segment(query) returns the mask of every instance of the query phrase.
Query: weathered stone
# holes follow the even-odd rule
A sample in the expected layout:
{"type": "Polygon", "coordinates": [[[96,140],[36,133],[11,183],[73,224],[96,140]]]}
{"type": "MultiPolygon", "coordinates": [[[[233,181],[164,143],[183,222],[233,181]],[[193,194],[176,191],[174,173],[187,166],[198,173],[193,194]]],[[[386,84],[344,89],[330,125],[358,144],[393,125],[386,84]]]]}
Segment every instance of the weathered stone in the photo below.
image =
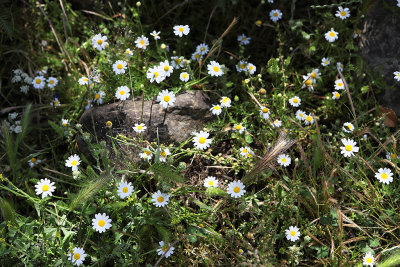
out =
{"type": "Polygon", "coordinates": [[[120,133],[134,136],[136,135],[132,127],[137,123],[143,122],[148,127],[143,136],[144,138],[151,141],[157,141],[157,134],[160,142],[165,144],[182,142],[189,138],[192,132],[202,130],[205,121],[211,117],[209,99],[207,95],[201,91],[195,91],[177,95],[174,106],[169,106],[167,110],[162,107],[158,102],[149,100],[143,102],[143,118],[141,122],[142,110],[142,100],[130,100],[94,107],[84,112],[80,120],[84,130],[97,135],[98,141],[102,140],[106,140],[111,130],[114,136],[120,133]],[[113,125],[111,129],[106,127],[106,121],[111,121],[113,125]]]}
{"type": "Polygon", "coordinates": [[[395,81],[393,71],[400,71],[400,8],[396,7],[397,1],[389,1],[377,0],[374,5],[370,7],[365,17],[363,29],[361,33],[360,44],[360,52],[362,56],[371,67],[383,74],[387,83],[396,86],[394,90],[389,89],[384,91],[380,101],[382,104],[391,108],[400,116],[400,83],[395,81]]]}

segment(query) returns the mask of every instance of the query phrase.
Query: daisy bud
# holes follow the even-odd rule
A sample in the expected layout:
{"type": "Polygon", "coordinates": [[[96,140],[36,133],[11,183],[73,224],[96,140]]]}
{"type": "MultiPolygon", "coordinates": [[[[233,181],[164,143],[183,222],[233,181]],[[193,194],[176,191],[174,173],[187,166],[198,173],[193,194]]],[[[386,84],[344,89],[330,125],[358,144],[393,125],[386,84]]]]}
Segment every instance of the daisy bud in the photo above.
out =
{"type": "Polygon", "coordinates": [[[137,3],[136,1],[136,6],[139,7],[141,6],[141,2],[139,0],[137,3]]]}

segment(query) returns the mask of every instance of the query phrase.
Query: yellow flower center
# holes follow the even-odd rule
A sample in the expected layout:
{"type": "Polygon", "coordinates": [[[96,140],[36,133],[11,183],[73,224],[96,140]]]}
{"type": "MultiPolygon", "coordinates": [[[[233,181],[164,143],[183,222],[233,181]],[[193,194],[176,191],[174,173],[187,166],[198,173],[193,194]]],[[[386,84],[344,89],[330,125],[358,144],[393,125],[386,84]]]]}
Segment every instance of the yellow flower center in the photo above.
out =
{"type": "Polygon", "coordinates": [[[169,71],[169,66],[167,65],[165,66],[164,67],[164,71],[169,71]]]}
{"type": "Polygon", "coordinates": [[[219,68],[216,66],[213,67],[214,72],[219,72],[219,68]]]}
{"type": "Polygon", "coordinates": [[[313,72],[314,73],[311,73],[310,77],[314,79],[317,77],[317,74],[313,72]]]}
{"type": "Polygon", "coordinates": [[[105,221],[104,220],[100,220],[99,219],[98,224],[100,227],[104,227],[105,223],[105,221]]]}
{"type": "Polygon", "coordinates": [[[158,196],[157,198],[157,202],[162,203],[164,201],[164,197],[162,196],[158,196]]]}
{"type": "Polygon", "coordinates": [[[122,64],[118,64],[117,67],[118,69],[122,69],[123,67],[123,65],[122,64]]]}
{"type": "Polygon", "coordinates": [[[206,138],[202,137],[199,138],[199,143],[202,144],[204,144],[206,142],[206,138]]]}
{"type": "Polygon", "coordinates": [[[200,49],[201,51],[205,51],[205,47],[201,47],[200,49]]]}
{"type": "Polygon", "coordinates": [[[352,128],[352,126],[351,125],[347,125],[348,129],[351,130],[352,128]]]}
{"type": "Polygon", "coordinates": [[[140,40],[139,44],[140,42],[140,45],[144,45],[145,44],[144,40],[140,40]]]}
{"type": "Polygon", "coordinates": [[[296,234],[296,232],[292,230],[290,233],[291,236],[295,236],[296,234]]]}
{"type": "Polygon", "coordinates": [[[149,156],[151,153],[150,151],[144,151],[145,154],[149,156]]]}
{"type": "Polygon", "coordinates": [[[176,58],[175,61],[178,65],[179,64],[181,63],[181,60],[178,58],[176,58]]]}
{"type": "Polygon", "coordinates": [[[166,157],[167,155],[168,154],[164,151],[161,151],[160,155],[163,157],[166,157]]]}
{"type": "Polygon", "coordinates": [[[249,66],[249,70],[253,70],[253,66],[249,66]]]}
{"type": "Polygon", "coordinates": [[[74,255],[74,259],[77,260],[79,260],[81,256],[80,255],[79,253],[75,253],[74,255]]]}
{"type": "Polygon", "coordinates": [[[111,121],[107,121],[106,124],[107,127],[111,127],[112,126],[112,122],[111,121]]]}
{"type": "Polygon", "coordinates": [[[323,62],[327,65],[328,63],[328,61],[323,62]]]}
{"type": "Polygon", "coordinates": [[[344,83],[339,82],[338,85],[339,86],[341,87],[343,84],[344,83]]]}
{"type": "Polygon", "coordinates": [[[83,78],[83,81],[86,82],[88,81],[88,78],[83,78]]]}
{"type": "Polygon", "coordinates": [[[346,16],[346,12],[345,11],[341,11],[340,14],[342,16],[346,16]]]}
{"type": "Polygon", "coordinates": [[[339,93],[335,93],[335,97],[338,98],[340,98],[340,94],[339,93]]]}
{"type": "Polygon", "coordinates": [[[277,17],[278,15],[277,11],[276,13],[275,11],[273,14],[274,17],[277,17]]]}
{"type": "Polygon", "coordinates": [[[184,28],[183,27],[179,27],[179,31],[182,32],[184,31],[184,28]]]}
{"type": "Polygon", "coordinates": [[[240,68],[243,69],[245,69],[246,65],[244,64],[240,64],[240,68]]]}
{"type": "Polygon", "coordinates": [[[156,79],[159,75],[159,73],[158,72],[154,72],[154,76],[156,79]]]}
{"type": "Polygon", "coordinates": [[[208,185],[213,186],[214,182],[213,181],[209,181],[208,184],[208,185]]]}
{"type": "Polygon", "coordinates": [[[345,148],[346,151],[352,151],[352,146],[350,145],[346,145],[345,148]]]}
{"type": "Polygon", "coordinates": [[[168,246],[163,246],[162,249],[163,252],[166,252],[168,248],[168,246]]]}
{"type": "Polygon", "coordinates": [[[259,21],[256,21],[256,25],[259,26],[262,24],[261,20],[257,20],[259,21]]]}
{"type": "Polygon", "coordinates": [[[396,159],[397,157],[398,156],[394,153],[392,153],[390,157],[393,159],[396,159]]]}
{"type": "Polygon", "coordinates": [[[122,190],[123,193],[127,193],[128,191],[128,187],[124,187],[122,190]]]}
{"type": "Polygon", "coordinates": [[[396,76],[400,77],[400,73],[396,76]]]}
{"type": "Polygon", "coordinates": [[[236,125],[236,130],[239,130],[243,127],[241,125],[236,125]]]}
{"type": "Polygon", "coordinates": [[[195,54],[194,56],[197,60],[200,56],[199,54],[195,54]]]}
{"type": "Polygon", "coordinates": [[[187,78],[187,74],[185,73],[183,73],[182,76],[183,78],[187,78]]]}
{"type": "Polygon", "coordinates": [[[120,95],[125,95],[125,91],[121,90],[120,93],[120,95]]]}
{"type": "Polygon", "coordinates": [[[335,33],[334,32],[330,32],[330,34],[328,34],[332,37],[335,37],[335,33]]]}
{"type": "Polygon", "coordinates": [[[305,116],[301,113],[299,113],[299,116],[301,117],[305,116]]]}
{"type": "Polygon", "coordinates": [[[50,80],[49,84],[50,82],[50,84],[54,84],[54,80],[50,80]]]}
{"type": "Polygon", "coordinates": [[[242,151],[243,153],[247,153],[249,151],[247,149],[243,149],[242,151]]]}
{"type": "Polygon", "coordinates": [[[309,86],[312,84],[311,79],[310,81],[309,79],[305,81],[305,83],[308,87],[309,86]]]}
{"type": "Polygon", "coordinates": [[[221,101],[224,103],[228,102],[229,99],[227,98],[225,98],[221,101]]]}
{"type": "Polygon", "coordinates": [[[284,157],[282,160],[283,163],[286,163],[287,161],[286,157],[285,159],[284,157]]]}
{"type": "Polygon", "coordinates": [[[127,51],[125,52],[128,56],[130,54],[130,50],[126,50],[127,51]]]}
{"type": "Polygon", "coordinates": [[[220,110],[220,107],[218,106],[214,106],[214,110],[220,110]]]}
{"type": "Polygon", "coordinates": [[[307,116],[306,119],[309,123],[312,119],[311,116],[307,116]]]}
{"type": "Polygon", "coordinates": [[[367,258],[366,261],[368,263],[372,263],[372,258],[367,258]]]}
{"type": "Polygon", "coordinates": [[[240,192],[240,188],[238,187],[236,187],[232,190],[236,193],[239,193],[240,192]]]}
{"type": "Polygon", "coordinates": [[[95,94],[95,98],[97,101],[100,97],[100,94],[96,93],[98,94],[95,94]]]}
{"type": "Polygon", "coordinates": [[[166,97],[165,95],[163,99],[165,102],[169,102],[170,100],[170,96],[166,95],[166,97]]]}
{"type": "Polygon", "coordinates": [[[280,123],[276,120],[276,121],[273,122],[276,124],[280,123]]]}
{"type": "Polygon", "coordinates": [[[59,102],[58,101],[54,101],[54,105],[57,106],[59,105],[59,102]]]}
{"type": "Polygon", "coordinates": [[[262,111],[264,113],[268,113],[269,111],[269,109],[267,108],[263,108],[262,111]]]}
{"type": "Polygon", "coordinates": [[[360,29],[356,29],[356,34],[359,35],[360,35],[361,31],[360,29]]]}
{"type": "Polygon", "coordinates": [[[102,39],[98,39],[97,41],[98,45],[102,45],[103,42],[102,39]]]}
{"type": "Polygon", "coordinates": [[[293,100],[294,103],[298,103],[298,99],[296,98],[294,99],[293,100]]]}
{"type": "Polygon", "coordinates": [[[384,180],[388,178],[388,175],[386,173],[382,173],[381,176],[382,180],[383,178],[384,180]]]}
{"type": "Polygon", "coordinates": [[[67,123],[62,123],[62,126],[67,126],[67,123]]]}
{"type": "Polygon", "coordinates": [[[141,126],[140,124],[137,128],[139,129],[137,130],[142,130],[143,128],[142,124],[141,126]]]}
{"type": "Polygon", "coordinates": [[[77,161],[75,160],[71,162],[71,165],[74,166],[77,164],[77,161]]]}
{"type": "Polygon", "coordinates": [[[41,83],[41,79],[36,79],[36,84],[40,84],[41,83]]]}
{"type": "Polygon", "coordinates": [[[35,158],[31,158],[31,162],[34,163],[38,160],[35,158]]]}
{"type": "Polygon", "coordinates": [[[49,185],[46,184],[42,186],[42,191],[43,191],[45,192],[49,190],[49,185]]]}

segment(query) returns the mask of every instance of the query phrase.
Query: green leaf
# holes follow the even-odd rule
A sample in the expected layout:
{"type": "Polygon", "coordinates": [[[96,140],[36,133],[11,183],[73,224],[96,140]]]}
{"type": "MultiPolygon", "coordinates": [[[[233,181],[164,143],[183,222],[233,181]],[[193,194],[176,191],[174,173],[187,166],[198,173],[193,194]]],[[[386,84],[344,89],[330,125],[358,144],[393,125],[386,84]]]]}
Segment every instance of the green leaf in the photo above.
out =
{"type": "Polygon", "coordinates": [[[267,69],[270,74],[277,74],[279,72],[279,68],[277,60],[275,58],[271,58],[268,62],[267,65],[267,69]]]}
{"type": "Polygon", "coordinates": [[[248,144],[251,144],[253,141],[253,137],[252,139],[251,135],[245,135],[245,139],[248,144]]]}
{"type": "Polygon", "coordinates": [[[223,196],[227,195],[227,193],[219,188],[212,187],[208,187],[205,192],[208,196],[223,196]]]}
{"type": "Polygon", "coordinates": [[[168,179],[179,183],[183,183],[185,180],[180,174],[175,171],[169,166],[160,162],[156,163],[154,163],[150,168],[156,176],[157,176],[161,179],[167,178],[168,179]]]}
{"type": "Polygon", "coordinates": [[[369,90],[369,86],[367,85],[362,87],[361,86],[361,90],[362,94],[364,94],[368,92],[369,90]]]}

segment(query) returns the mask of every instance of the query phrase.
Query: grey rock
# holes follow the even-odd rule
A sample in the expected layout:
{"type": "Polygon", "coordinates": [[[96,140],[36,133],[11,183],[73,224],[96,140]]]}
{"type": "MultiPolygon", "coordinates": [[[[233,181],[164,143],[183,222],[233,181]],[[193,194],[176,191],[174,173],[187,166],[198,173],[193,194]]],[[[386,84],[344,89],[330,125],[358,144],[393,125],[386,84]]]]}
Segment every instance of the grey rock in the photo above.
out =
{"type": "Polygon", "coordinates": [[[397,5],[397,1],[393,0],[387,1],[377,0],[374,5],[370,6],[369,10],[366,14],[360,40],[360,54],[372,68],[383,74],[386,81],[389,85],[393,85],[395,89],[386,89],[381,97],[380,102],[384,105],[394,110],[399,117],[400,115],[400,83],[394,80],[394,71],[400,71],[400,9],[397,5]]]}
{"type": "Polygon", "coordinates": [[[142,100],[130,100],[94,107],[84,112],[80,120],[84,130],[96,135],[98,141],[107,140],[111,130],[113,136],[120,134],[131,136],[137,136],[132,127],[137,123],[145,123],[147,129],[142,136],[149,141],[157,141],[157,132],[160,143],[166,144],[182,142],[189,138],[192,132],[202,130],[205,122],[211,118],[209,99],[207,95],[201,91],[193,91],[184,93],[176,96],[176,100],[173,106],[169,106],[168,109],[164,109],[157,101],[148,100],[143,102],[143,117],[141,122],[142,112],[142,100]],[[106,127],[106,121],[111,121],[113,125],[111,129],[106,127]]]}

